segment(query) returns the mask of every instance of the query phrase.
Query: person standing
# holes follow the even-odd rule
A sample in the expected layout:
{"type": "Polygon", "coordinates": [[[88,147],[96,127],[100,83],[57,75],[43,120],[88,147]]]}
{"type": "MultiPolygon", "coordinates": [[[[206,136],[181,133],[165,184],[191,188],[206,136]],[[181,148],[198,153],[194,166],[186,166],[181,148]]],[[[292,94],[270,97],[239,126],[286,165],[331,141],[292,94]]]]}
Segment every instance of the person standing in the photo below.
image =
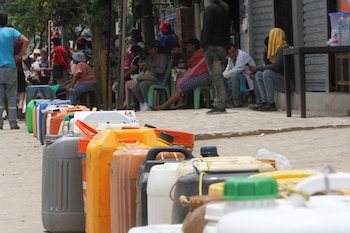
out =
{"type": "Polygon", "coordinates": [[[201,46],[205,52],[205,57],[209,72],[210,77],[214,85],[216,96],[216,105],[214,108],[207,112],[207,114],[219,114],[226,113],[226,103],[225,99],[226,91],[226,86],[223,74],[226,59],[227,49],[230,42],[230,25],[231,21],[230,14],[230,9],[228,5],[221,0],[210,0],[210,4],[205,8],[203,16],[203,25],[201,33],[201,46]]]}
{"type": "MultiPolygon", "coordinates": [[[[29,39],[20,32],[14,28],[10,27],[6,27],[8,23],[8,15],[4,12],[0,12],[0,112],[2,113],[4,109],[4,100],[5,94],[8,101],[8,117],[10,125],[10,129],[17,129],[21,128],[17,124],[16,118],[17,116],[17,105],[16,101],[18,81],[17,76],[16,62],[20,60],[24,54],[29,44],[29,39]],[[17,39],[18,40],[23,43],[20,52],[16,55],[14,55],[14,43],[17,39]]],[[[0,129],[3,129],[3,119],[4,118],[0,117],[0,129]]]]}
{"type": "Polygon", "coordinates": [[[67,50],[61,45],[61,39],[55,36],[52,40],[54,47],[54,54],[53,59],[54,57],[53,71],[55,74],[55,70],[59,70],[62,72],[57,72],[61,74],[55,77],[54,75],[55,82],[56,81],[60,86],[60,90],[61,88],[65,88],[68,86],[70,79],[70,70],[71,68],[67,50]]]}
{"type": "MultiPolygon", "coordinates": [[[[23,106],[25,97],[26,85],[25,76],[22,63],[22,58],[16,62],[18,87],[17,89],[18,91],[18,99],[17,118],[20,120],[24,120],[23,106]]],[[[14,54],[16,55],[20,52],[23,45],[24,44],[20,41],[16,40],[14,43],[14,54]]]]}
{"type": "Polygon", "coordinates": [[[164,21],[160,26],[159,29],[161,30],[162,34],[162,35],[159,40],[162,47],[167,55],[170,56],[172,55],[172,50],[175,48],[180,47],[179,41],[177,36],[172,29],[170,24],[168,21],[164,21]]]}

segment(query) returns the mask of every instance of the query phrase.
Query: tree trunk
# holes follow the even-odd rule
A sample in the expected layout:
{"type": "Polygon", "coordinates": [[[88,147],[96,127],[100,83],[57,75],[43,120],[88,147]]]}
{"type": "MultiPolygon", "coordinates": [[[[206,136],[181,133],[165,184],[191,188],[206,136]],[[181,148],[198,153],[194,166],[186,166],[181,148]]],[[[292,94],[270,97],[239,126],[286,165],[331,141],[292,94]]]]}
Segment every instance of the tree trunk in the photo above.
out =
{"type": "Polygon", "coordinates": [[[142,28],[144,36],[145,42],[147,44],[152,41],[153,41],[155,37],[154,26],[153,11],[153,7],[152,0],[142,0],[143,10],[142,24],[142,28]]]}
{"type": "Polygon", "coordinates": [[[107,75],[102,73],[102,59],[103,61],[102,54],[102,46],[100,38],[101,31],[99,25],[94,24],[90,24],[92,25],[89,25],[91,31],[93,47],[94,51],[94,58],[93,56],[94,62],[94,71],[97,79],[96,88],[96,92],[98,101],[98,107],[100,108],[107,104],[107,100],[105,99],[105,95],[103,95],[103,88],[104,90],[103,83],[103,75],[107,75]]]}

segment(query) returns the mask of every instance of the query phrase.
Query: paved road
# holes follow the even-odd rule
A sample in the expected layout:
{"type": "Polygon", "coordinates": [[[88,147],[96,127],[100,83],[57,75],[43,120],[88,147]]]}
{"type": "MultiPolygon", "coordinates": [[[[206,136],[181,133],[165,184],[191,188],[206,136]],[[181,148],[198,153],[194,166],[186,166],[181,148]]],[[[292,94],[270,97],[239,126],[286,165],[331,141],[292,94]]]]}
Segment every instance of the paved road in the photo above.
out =
{"type": "MultiPolygon", "coordinates": [[[[229,109],[228,114],[208,116],[204,114],[208,109],[149,112],[139,112],[135,115],[140,121],[140,125],[149,124],[163,128],[193,132],[196,136],[194,154],[198,156],[200,147],[206,145],[216,145],[220,155],[244,155],[255,156],[258,149],[263,148],[282,154],[290,160],[293,168],[308,169],[321,169],[326,165],[330,165],[339,171],[350,171],[349,153],[350,147],[349,135],[350,117],[346,116],[327,116],[315,113],[308,113],[308,118],[303,119],[295,112],[292,118],[287,118],[285,112],[277,112],[269,113],[255,112],[242,108],[240,109],[229,109]]],[[[39,141],[26,131],[25,123],[20,121],[21,130],[8,130],[7,121],[0,133],[0,233],[40,233],[44,232],[41,221],[41,177],[42,147],[39,141]]]]}

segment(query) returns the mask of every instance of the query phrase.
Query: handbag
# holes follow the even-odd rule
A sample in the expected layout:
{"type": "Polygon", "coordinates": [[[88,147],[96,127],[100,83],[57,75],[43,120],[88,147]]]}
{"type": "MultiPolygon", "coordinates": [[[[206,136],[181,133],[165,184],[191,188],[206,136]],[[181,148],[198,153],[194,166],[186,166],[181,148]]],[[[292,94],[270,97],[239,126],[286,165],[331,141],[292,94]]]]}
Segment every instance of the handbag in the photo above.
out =
{"type": "Polygon", "coordinates": [[[148,70],[140,72],[138,77],[135,79],[138,81],[143,81],[147,80],[152,81],[157,81],[156,75],[152,72],[148,70]]]}
{"type": "Polygon", "coordinates": [[[55,65],[57,66],[53,66],[52,74],[54,79],[59,79],[63,77],[63,67],[60,65],[55,65]]]}
{"type": "Polygon", "coordinates": [[[203,58],[193,67],[188,69],[183,75],[183,76],[176,80],[176,87],[180,87],[179,86],[190,78],[195,70],[204,62],[205,62],[205,58],[203,58]]]}

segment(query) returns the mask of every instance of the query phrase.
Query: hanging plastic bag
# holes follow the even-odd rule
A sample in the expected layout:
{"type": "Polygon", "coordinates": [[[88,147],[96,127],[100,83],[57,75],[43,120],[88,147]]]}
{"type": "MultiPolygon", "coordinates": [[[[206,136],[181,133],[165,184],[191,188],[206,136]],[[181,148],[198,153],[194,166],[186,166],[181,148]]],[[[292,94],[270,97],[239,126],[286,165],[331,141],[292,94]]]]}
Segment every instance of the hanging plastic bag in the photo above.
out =
{"type": "Polygon", "coordinates": [[[257,150],[257,154],[256,158],[259,159],[264,159],[275,160],[275,165],[277,170],[287,170],[292,169],[291,163],[290,162],[288,158],[280,154],[273,152],[270,151],[264,148],[257,150]]]}

